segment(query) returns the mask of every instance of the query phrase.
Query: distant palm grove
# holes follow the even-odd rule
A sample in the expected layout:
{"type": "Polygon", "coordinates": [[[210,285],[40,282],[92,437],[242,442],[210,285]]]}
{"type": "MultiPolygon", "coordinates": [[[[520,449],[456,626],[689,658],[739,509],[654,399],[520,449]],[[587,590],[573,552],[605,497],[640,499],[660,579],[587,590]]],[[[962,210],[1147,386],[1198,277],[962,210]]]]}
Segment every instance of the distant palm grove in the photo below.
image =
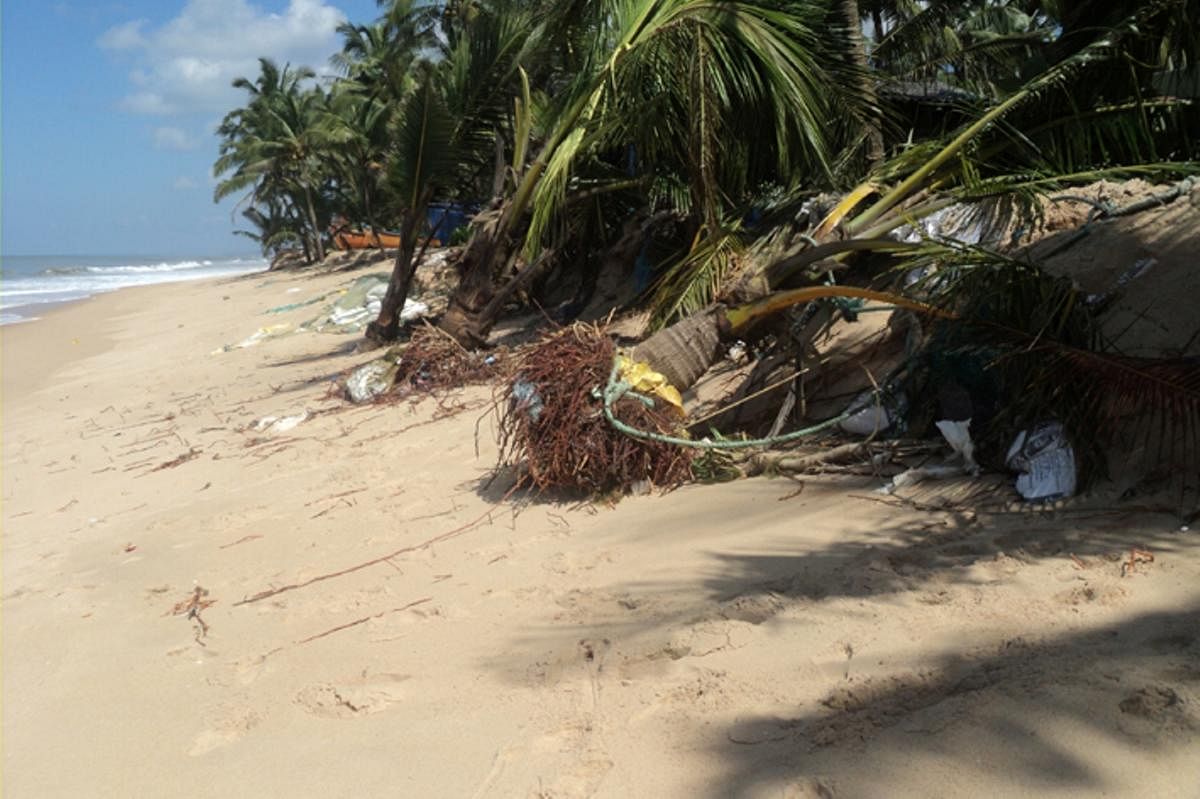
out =
{"type": "MultiPolygon", "coordinates": [[[[324,258],[331,224],[399,232],[401,242],[383,310],[367,333],[380,342],[394,338],[423,239],[456,233],[428,228],[430,203],[459,202],[475,210],[457,261],[458,283],[441,326],[465,345],[482,343],[506,303],[535,283],[559,274],[586,283],[613,256],[647,263],[643,289],[659,325],[690,315],[715,300],[770,239],[787,229],[828,250],[886,248],[887,232],[957,201],[1005,195],[1016,198],[1105,176],[1190,173],[1199,151],[1200,0],[1100,1],[1006,0],[587,0],[381,1],[379,19],[368,25],[343,24],[335,78],[318,80],[311,68],[262,60],[259,74],[235,82],[247,95],[219,126],[216,200],[235,194],[264,254],[297,248],[312,262],[324,258]],[[807,201],[820,192],[848,198],[836,232],[800,222],[807,201]]],[[[762,269],[772,286],[780,273],[762,269]]]]}

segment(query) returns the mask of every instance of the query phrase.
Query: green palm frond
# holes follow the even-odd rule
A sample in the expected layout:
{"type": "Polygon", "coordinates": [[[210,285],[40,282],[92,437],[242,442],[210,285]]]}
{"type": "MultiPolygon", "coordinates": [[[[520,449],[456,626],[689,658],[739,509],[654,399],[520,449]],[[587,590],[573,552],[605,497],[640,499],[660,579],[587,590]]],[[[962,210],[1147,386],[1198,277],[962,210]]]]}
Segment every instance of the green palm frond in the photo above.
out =
{"type": "Polygon", "coordinates": [[[435,71],[430,68],[397,116],[397,124],[394,131],[395,147],[389,162],[388,181],[395,194],[408,209],[420,209],[439,188],[452,182],[458,163],[453,138],[455,123],[437,86],[435,71]]]}
{"type": "Polygon", "coordinates": [[[740,224],[727,224],[719,230],[705,233],[683,257],[667,269],[654,288],[651,301],[653,327],[657,327],[693,314],[710,305],[717,297],[746,251],[744,239],[740,224]]]}
{"type": "MultiPolygon", "coordinates": [[[[565,89],[556,122],[540,156],[532,165],[514,199],[519,208],[532,207],[532,220],[526,240],[527,253],[534,251],[564,198],[574,166],[591,151],[636,144],[640,162],[673,164],[688,175],[692,208],[713,220],[750,182],[749,175],[770,171],[797,181],[815,176],[825,181],[831,173],[829,146],[831,88],[840,85],[828,60],[823,60],[816,3],[795,3],[785,9],[765,2],[707,2],[700,0],[625,0],[604,8],[606,36],[598,36],[584,61],[593,71],[576,76],[565,89]]],[[[853,107],[853,100],[843,94],[843,109],[853,107]]]]}

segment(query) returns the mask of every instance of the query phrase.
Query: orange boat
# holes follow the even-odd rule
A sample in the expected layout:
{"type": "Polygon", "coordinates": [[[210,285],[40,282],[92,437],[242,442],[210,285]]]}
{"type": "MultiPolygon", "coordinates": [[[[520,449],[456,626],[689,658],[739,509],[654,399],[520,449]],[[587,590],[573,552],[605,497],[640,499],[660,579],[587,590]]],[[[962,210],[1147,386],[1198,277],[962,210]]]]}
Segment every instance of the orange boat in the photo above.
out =
{"type": "Polygon", "coordinates": [[[400,244],[400,235],[386,232],[378,233],[344,228],[333,232],[333,239],[334,247],[339,250],[351,250],[377,248],[398,248],[400,244]]]}

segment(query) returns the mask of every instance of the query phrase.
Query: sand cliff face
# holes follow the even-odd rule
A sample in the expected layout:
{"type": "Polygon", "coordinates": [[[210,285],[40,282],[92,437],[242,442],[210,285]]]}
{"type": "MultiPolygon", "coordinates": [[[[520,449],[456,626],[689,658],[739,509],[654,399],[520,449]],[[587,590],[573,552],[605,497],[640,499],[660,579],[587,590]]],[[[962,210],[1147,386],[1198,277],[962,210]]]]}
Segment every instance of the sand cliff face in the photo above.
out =
{"type": "Polygon", "coordinates": [[[982,513],[948,503],[926,510],[879,501],[873,480],[754,480],[623,500],[616,508],[532,500],[496,504],[504,488],[485,483],[494,459],[484,388],[415,404],[349,406],[328,392],[331,378],[371,357],[352,353],[352,338],[307,333],[268,338],[251,347],[211,354],[268,323],[303,323],[311,307],[266,317],[264,310],[329,292],[348,278],[337,273],[314,277],[284,274],[122,292],[57,311],[44,321],[3,331],[3,782],[6,796],[838,796],[1193,796],[1200,781],[1200,536],[1145,505],[1116,512],[1085,503],[1055,515],[982,513]],[[257,423],[305,415],[291,430],[257,423]]]}

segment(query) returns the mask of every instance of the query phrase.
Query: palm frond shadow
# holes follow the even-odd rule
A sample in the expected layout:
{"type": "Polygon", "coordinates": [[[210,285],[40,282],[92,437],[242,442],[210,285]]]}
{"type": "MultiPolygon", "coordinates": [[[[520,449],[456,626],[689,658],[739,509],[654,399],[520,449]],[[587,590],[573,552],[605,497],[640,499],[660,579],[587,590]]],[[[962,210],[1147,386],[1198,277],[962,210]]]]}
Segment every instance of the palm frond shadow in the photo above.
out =
{"type": "Polygon", "coordinates": [[[1146,752],[1148,757],[1184,752],[1200,731],[1195,699],[1200,693],[1200,603],[1174,610],[1146,613],[1118,623],[1043,640],[1008,639],[990,651],[942,654],[934,668],[886,680],[862,680],[835,690],[818,705],[741,719],[713,744],[712,756],[726,763],[727,775],[712,791],[713,796],[758,795],[767,788],[809,783],[843,795],[907,795],[922,784],[906,782],[916,762],[955,763],[951,773],[965,781],[942,785],[947,796],[972,792],[973,776],[1032,791],[1073,789],[1101,792],[1114,790],[1075,736],[1046,736],[1045,729],[1080,731],[1078,735],[1146,752]]]}
{"type": "Polygon", "coordinates": [[[1176,531],[1178,522],[1164,513],[1161,523],[1132,530],[1128,521],[1135,511],[1068,514],[974,514],[948,511],[921,522],[917,520],[865,535],[850,537],[820,549],[781,549],[752,553],[711,552],[716,574],[702,586],[709,600],[727,608],[754,607],[756,616],[763,616],[762,607],[780,610],[794,602],[913,593],[936,605],[942,592],[984,583],[976,567],[1002,570],[1053,558],[1079,558],[1119,574],[1121,556],[1134,547],[1169,553],[1190,543],[1176,531]]]}
{"type": "MultiPolygon", "coordinates": [[[[890,791],[886,780],[915,774],[911,764],[936,761],[967,780],[961,785],[947,784],[945,795],[968,795],[973,774],[1005,781],[1036,789],[1113,790],[1081,741],[1098,740],[1145,751],[1148,757],[1179,755],[1200,732],[1200,599],[1193,593],[1175,610],[1144,614],[1077,632],[1071,602],[1091,602],[1083,588],[1077,600],[1063,600],[1062,615],[1053,625],[1042,619],[1006,627],[1005,639],[972,633],[974,613],[961,622],[971,644],[921,647],[886,670],[866,669],[844,683],[833,679],[820,697],[764,712],[762,700],[734,722],[715,723],[702,709],[671,716],[672,731],[722,764],[717,781],[706,785],[704,796],[770,795],[823,784],[837,796],[918,795],[922,785],[890,791]],[[1068,726],[1079,732],[1059,742],[1043,733],[1068,726]],[[981,765],[980,751],[995,755],[981,765]],[[862,769],[865,756],[878,767],[862,769]]],[[[711,540],[729,548],[706,553],[711,565],[703,579],[669,582],[639,581],[639,563],[629,579],[539,592],[555,620],[528,630],[481,664],[514,685],[571,683],[601,666],[600,680],[700,672],[705,654],[688,649],[695,633],[751,625],[763,632],[750,645],[804,674],[820,659],[812,649],[778,645],[775,634],[811,623],[818,625],[817,640],[827,647],[830,612],[854,627],[857,602],[826,611],[826,603],[848,598],[874,599],[874,606],[941,603],[945,593],[987,592],[1025,565],[1056,559],[1069,572],[1074,555],[1090,573],[1120,584],[1121,561],[1134,545],[1152,550],[1161,564],[1200,548],[1196,535],[1176,532],[1175,519],[1143,508],[1122,512],[1100,509],[1021,516],[940,512],[873,529],[847,530],[831,543],[806,544],[801,531],[818,518],[794,503],[762,501],[741,503],[730,525],[682,498],[666,513],[656,513],[653,530],[629,523],[637,514],[588,531],[595,553],[616,549],[632,538],[660,537],[653,545],[663,559],[694,545],[702,525],[723,527],[711,540]],[[791,518],[765,546],[755,531],[791,518]],[[761,543],[733,550],[746,535],[761,543]]],[[[813,508],[846,489],[813,482],[804,495],[813,508]]],[[[1029,601],[1041,603],[1084,583],[1071,581],[1029,601]]],[[[930,640],[948,640],[944,626],[930,640]]]]}
{"type": "MultiPolygon", "coordinates": [[[[656,513],[654,529],[646,529],[633,520],[611,522],[611,531],[592,542],[596,548],[620,548],[627,539],[664,538],[661,557],[670,558],[672,545],[696,553],[695,537],[678,537],[678,530],[720,529],[720,549],[705,550],[700,579],[673,581],[639,579],[637,571],[629,579],[549,598],[561,606],[573,604],[575,594],[606,597],[602,606],[591,606],[584,622],[532,629],[484,666],[517,683],[525,679],[538,658],[565,672],[576,666],[579,640],[609,641],[627,662],[669,657],[671,637],[682,629],[709,622],[786,623],[805,607],[839,599],[904,597],[927,604],[941,604],[957,591],[981,589],[1021,567],[1056,558],[1068,566],[1073,555],[1094,569],[1120,576],[1122,559],[1135,547],[1148,549],[1169,560],[1175,552],[1200,548],[1196,536],[1177,532],[1180,521],[1167,510],[1157,508],[1097,509],[1041,514],[979,514],[952,510],[931,514],[895,513],[903,520],[867,529],[846,529],[830,544],[806,544],[802,535],[781,537],[776,544],[737,551],[737,540],[766,526],[789,525],[786,529],[804,530],[809,512],[789,502],[764,501],[760,482],[753,501],[742,501],[735,516],[715,520],[710,511],[699,518],[683,489],[656,513]]],[[[803,493],[810,509],[832,501],[846,501],[847,483],[809,481],[803,493]]]]}

